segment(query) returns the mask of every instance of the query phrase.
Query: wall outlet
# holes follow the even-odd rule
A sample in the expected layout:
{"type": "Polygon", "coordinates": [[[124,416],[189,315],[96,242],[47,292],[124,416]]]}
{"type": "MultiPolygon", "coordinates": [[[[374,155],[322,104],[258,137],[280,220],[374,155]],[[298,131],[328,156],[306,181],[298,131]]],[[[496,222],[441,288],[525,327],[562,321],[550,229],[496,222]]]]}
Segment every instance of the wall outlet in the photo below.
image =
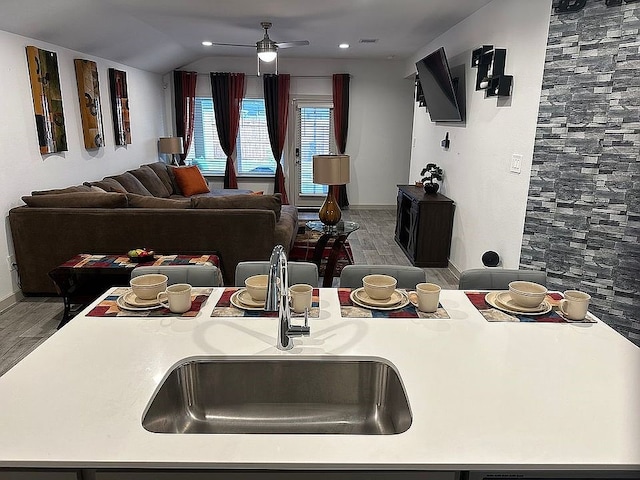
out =
{"type": "Polygon", "coordinates": [[[517,154],[513,154],[512,157],[511,161],[510,172],[516,173],[519,174],[521,173],[521,169],[522,155],[517,154]]]}
{"type": "Polygon", "coordinates": [[[17,270],[17,266],[16,262],[15,257],[14,255],[11,255],[7,257],[7,262],[9,272],[17,270]]]}

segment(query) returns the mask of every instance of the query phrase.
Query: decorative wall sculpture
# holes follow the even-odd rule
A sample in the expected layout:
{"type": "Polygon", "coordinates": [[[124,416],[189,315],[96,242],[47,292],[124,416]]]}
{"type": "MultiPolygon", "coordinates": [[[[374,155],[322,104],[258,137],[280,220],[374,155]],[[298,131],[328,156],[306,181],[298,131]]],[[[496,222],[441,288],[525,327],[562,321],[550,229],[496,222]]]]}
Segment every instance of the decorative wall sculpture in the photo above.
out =
{"type": "Polygon", "coordinates": [[[75,67],[83,131],[84,144],[87,149],[94,149],[104,146],[104,134],[97,66],[95,62],[81,59],[74,59],[75,67]]]}
{"type": "Polygon", "coordinates": [[[112,113],[114,126],[115,140],[116,145],[125,145],[131,143],[130,120],[126,72],[110,68],[109,71],[109,77],[111,96],[112,113]]]}
{"type": "Polygon", "coordinates": [[[47,154],[67,150],[67,144],[57,59],[57,53],[40,49],[34,46],[27,46],[26,50],[32,93],[39,145],[41,154],[47,154]]]}

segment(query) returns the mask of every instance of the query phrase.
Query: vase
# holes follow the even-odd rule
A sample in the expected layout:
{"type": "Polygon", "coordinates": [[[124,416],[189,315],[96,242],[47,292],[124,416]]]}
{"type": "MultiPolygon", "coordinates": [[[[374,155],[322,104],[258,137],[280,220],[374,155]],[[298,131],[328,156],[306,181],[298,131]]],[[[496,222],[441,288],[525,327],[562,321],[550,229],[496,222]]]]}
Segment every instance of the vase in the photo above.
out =
{"type": "Polygon", "coordinates": [[[425,183],[423,187],[426,193],[428,194],[432,194],[437,192],[439,188],[439,184],[437,183],[425,183]]]}

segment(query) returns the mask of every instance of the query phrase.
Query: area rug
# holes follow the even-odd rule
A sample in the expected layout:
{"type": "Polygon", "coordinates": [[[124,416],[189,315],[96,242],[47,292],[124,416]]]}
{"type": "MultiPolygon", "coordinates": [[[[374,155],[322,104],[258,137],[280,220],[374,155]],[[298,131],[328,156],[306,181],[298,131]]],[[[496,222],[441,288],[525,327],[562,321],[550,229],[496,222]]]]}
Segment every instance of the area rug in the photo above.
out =
{"type": "MultiPolygon", "coordinates": [[[[290,261],[305,261],[312,262],[316,245],[318,240],[322,234],[314,231],[299,229],[293,248],[289,255],[290,261]]],[[[347,239],[343,247],[340,252],[334,273],[334,277],[339,277],[342,270],[346,265],[352,264],[353,255],[347,239]]],[[[326,263],[331,251],[333,244],[333,240],[329,240],[324,250],[319,271],[319,275],[323,278],[326,267],[326,263]]]]}

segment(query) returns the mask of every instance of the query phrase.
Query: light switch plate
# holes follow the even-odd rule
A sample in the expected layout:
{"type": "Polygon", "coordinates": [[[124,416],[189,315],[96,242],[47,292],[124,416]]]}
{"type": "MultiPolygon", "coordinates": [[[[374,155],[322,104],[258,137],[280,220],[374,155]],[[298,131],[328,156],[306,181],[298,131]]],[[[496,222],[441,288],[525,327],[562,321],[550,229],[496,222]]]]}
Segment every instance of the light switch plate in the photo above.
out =
{"type": "Polygon", "coordinates": [[[521,173],[521,169],[522,155],[516,154],[512,155],[510,171],[511,172],[519,174],[521,173]]]}

